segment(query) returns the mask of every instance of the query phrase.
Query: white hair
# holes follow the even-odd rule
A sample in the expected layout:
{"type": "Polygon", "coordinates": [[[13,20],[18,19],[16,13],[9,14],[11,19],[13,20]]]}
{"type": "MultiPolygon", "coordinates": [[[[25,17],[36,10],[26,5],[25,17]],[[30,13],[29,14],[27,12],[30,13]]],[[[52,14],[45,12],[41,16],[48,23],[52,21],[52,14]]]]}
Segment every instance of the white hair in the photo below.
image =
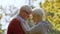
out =
{"type": "Polygon", "coordinates": [[[41,16],[39,17],[43,17],[44,15],[44,11],[40,8],[35,8],[32,10],[32,14],[37,14],[41,16]]]}

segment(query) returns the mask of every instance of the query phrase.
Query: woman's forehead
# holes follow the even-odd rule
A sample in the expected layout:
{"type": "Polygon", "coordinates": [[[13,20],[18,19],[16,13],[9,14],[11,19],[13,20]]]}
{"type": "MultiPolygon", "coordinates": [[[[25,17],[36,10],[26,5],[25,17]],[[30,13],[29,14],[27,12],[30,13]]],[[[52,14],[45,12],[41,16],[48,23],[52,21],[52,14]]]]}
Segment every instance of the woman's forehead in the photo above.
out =
{"type": "Polygon", "coordinates": [[[33,17],[37,17],[37,18],[41,16],[37,15],[33,15],[33,17]]]}
{"type": "Polygon", "coordinates": [[[38,14],[31,14],[35,16],[41,16],[38,14]]]}

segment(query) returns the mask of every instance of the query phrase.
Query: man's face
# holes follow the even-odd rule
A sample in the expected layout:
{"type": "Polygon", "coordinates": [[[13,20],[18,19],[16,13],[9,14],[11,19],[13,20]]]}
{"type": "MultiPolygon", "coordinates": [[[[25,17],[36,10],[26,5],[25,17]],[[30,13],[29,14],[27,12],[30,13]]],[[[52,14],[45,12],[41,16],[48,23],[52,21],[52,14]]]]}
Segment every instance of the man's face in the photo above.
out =
{"type": "Polygon", "coordinates": [[[27,19],[28,19],[31,13],[31,11],[27,10],[22,10],[24,18],[27,19]]]}

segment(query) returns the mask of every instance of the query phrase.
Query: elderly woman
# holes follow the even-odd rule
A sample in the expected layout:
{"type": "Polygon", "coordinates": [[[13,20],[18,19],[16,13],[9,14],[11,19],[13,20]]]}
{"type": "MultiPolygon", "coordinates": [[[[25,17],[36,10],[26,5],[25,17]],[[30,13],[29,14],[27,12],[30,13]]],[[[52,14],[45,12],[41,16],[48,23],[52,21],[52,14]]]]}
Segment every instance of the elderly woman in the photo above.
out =
{"type": "Polygon", "coordinates": [[[49,24],[46,22],[42,20],[42,18],[44,14],[43,10],[39,8],[35,8],[34,10],[33,8],[32,17],[33,15],[33,19],[34,23],[33,21],[34,25],[31,30],[30,33],[33,34],[48,34],[49,24]]]}

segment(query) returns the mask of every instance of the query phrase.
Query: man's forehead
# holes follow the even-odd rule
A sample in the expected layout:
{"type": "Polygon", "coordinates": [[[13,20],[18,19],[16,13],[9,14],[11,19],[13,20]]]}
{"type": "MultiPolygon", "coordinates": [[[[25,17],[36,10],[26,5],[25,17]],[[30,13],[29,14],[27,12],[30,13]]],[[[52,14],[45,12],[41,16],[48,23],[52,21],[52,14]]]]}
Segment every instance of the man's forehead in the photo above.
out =
{"type": "Polygon", "coordinates": [[[32,12],[32,10],[28,9],[25,10],[28,12],[32,12]]]}
{"type": "Polygon", "coordinates": [[[25,5],[26,6],[22,6],[21,9],[29,11],[32,11],[32,7],[25,5]]]}
{"type": "Polygon", "coordinates": [[[32,8],[30,7],[26,7],[25,9],[26,11],[31,12],[32,10],[32,8]]]}

